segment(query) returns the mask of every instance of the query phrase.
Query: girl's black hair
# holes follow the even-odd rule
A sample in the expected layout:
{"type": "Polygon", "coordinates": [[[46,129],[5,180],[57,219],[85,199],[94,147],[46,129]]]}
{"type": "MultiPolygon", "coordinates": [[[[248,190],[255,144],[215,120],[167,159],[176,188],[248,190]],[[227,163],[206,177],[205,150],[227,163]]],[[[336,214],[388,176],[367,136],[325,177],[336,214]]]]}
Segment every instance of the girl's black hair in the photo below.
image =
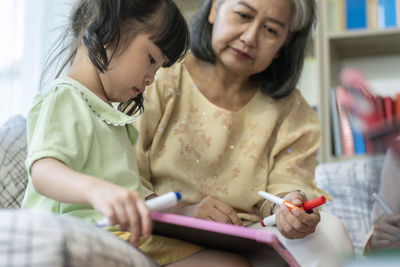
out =
{"type": "MultiPolygon", "coordinates": [[[[292,0],[295,6],[296,11],[294,22],[296,24],[299,20],[302,21],[301,25],[292,25],[289,34],[290,41],[283,46],[279,52],[279,57],[275,59],[267,69],[260,73],[251,76],[250,79],[256,82],[260,85],[261,91],[274,98],[280,98],[288,95],[296,88],[303,66],[305,56],[306,46],[310,38],[311,33],[316,20],[316,9],[314,0],[292,0]]],[[[198,58],[209,63],[215,63],[216,59],[211,42],[213,25],[209,23],[208,18],[212,4],[212,0],[205,0],[203,5],[196,14],[190,23],[191,37],[192,38],[191,49],[192,53],[198,58]]],[[[225,0],[217,0],[222,2],[225,0]]]]}
{"type": "MultiPolygon", "coordinates": [[[[57,71],[55,78],[59,77],[66,67],[71,65],[79,45],[83,44],[87,50],[89,59],[99,72],[105,72],[113,56],[127,45],[138,33],[152,33],[151,39],[160,49],[167,58],[166,62],[162,67],[167,67],[184,58],[190,47],[190,36],[188,27],[185,19],[175,4],[172,0],[78,0],[75,4],[70,15],[68,28],[64,32],[60,39],[53,49],[47,61],[42,75],[41,82],[52,65],[67,53],[66,58],[57,71]],[[106,53],[106,47],[113,44],[113,51],[110,57],[106,53]]],[[[143,111],[143,98],[141,94],[128,102],[135,102],[128,115],[143,111]]],[[[121,110],[125,104],[120,104],[117,109],[121,110]]]]}

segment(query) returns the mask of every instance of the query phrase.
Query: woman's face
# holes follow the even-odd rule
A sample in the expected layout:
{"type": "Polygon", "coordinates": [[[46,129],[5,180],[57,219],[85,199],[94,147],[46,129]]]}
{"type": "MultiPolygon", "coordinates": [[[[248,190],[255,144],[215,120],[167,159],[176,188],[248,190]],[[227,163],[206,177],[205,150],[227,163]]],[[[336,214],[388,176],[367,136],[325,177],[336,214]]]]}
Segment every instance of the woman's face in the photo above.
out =
{"type": "Polygon", "coordinates": [[[294,8],[292,0],[226,0],[222,1],[214,0],[209,16],[209,22],[213,24],[212,41],[212,48],[217,58],[217,62],[222,64],[231,71],[249,76],[264,71],[279,54],[280,49],[288,38],[289,30],[294,12],[294,8]]]}

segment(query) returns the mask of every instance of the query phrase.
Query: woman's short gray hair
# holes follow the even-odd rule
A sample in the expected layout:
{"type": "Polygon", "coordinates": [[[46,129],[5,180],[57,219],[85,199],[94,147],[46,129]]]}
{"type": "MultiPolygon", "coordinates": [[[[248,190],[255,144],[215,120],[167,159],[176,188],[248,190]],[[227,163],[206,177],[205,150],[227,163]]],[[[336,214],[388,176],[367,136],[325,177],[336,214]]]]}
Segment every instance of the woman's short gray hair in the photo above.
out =
{"type": "Polygon", "coordinates": [[[302,29],[308,25],[311,16],[311,12],[310,8],[307,7],[307,3],[303,0],[292,0],[293,4],[294,4],[295,12],[293,20],[290,29],[291,32],[295,32],[302,29]]]}

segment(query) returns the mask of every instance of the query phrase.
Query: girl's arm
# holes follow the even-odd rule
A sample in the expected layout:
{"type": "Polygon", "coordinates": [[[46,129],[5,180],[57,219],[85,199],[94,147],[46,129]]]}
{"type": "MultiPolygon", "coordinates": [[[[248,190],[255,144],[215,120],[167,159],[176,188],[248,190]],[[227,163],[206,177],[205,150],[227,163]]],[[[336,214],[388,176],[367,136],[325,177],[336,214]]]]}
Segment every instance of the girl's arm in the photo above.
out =
{"type": "Polygon", "coordinates": [[[92,176],[82,174],[73,170],[61,162],[53,158],[44,158],[34,162],[31,169],[31,173],[32,181],[36,191],[45,196],[60,202],[69,203],[91,204],[96,211],[107,217],[112,225],[119,224],[122,229],[128,229],[132,232],[131,243],[138,246],[140,235],[147,237],[151,235],[151,223],[150,212],[140,194],[136,192],[92,176]]]}
{"type": "Polygon", "coordinates": [[[88,197],[88,194],[91,188],[98,183],[106,183],[106,182],[91,176],[82,174],[73,170],[61,162],[53,158],[43,158],[33,163],[31,170],[32,181],[36,191],[45,196],[60,202],[82,204],[90,204],[88,197]]]}

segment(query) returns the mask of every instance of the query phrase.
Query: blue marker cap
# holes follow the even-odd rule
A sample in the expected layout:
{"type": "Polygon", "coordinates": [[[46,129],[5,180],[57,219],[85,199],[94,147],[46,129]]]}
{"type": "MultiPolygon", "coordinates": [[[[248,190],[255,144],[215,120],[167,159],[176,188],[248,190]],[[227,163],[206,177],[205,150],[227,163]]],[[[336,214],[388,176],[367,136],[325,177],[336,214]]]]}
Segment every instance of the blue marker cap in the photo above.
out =
{"type": "Polygon", "coordinates": [[[177,196],[178,201],[180,201],[182,197],[180,192],[175,192],[176,198],[177,196]]]}

